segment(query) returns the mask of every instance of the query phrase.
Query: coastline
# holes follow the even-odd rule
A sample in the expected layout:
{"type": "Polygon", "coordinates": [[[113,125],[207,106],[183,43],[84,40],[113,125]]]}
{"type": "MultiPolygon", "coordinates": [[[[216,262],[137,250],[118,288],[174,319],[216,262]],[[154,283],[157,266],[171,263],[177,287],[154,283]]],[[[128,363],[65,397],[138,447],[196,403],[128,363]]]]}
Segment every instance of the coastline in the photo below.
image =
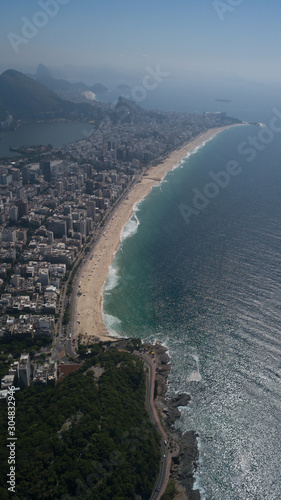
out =
{"type": "Polygon", "coordinates": [[[175,427],[176,421],[181,417],[180,407],[186,407],[189,403],[191,399],[190,395],[186,393],[180,393],[171,398],[167,393],[168,389],[168,378],[172,367],[170,358],[167,352],[167,348],[160,343],[154,345],[146,344],[154,351],[155,355],[157,392],[155,396],[154,403],[168,436],[167,441],[171,459],[169,478],[173,480],[175,484],[175,490],[173,496],[174,500],[200,500],[201,497],[199,489],[193,489],[195,486],[195,479],[194,474],[198,466],[199,452],[197,439],[198,435],[194,430],[190,430],[183,433],[180,429],[175,427]]]}
{"type": "Polygon", "coordinates": [[[133,214],[134,206],[150,193],[152,188],[164,179],[166,174],[171,170],[194,149],[203,145],[222,131],[240,125],[234,124],[228,126],[211,129],[201,134],[176,150],[172,152],[169,156],[155,166],[149,167],[140,181],[136,183],[127,195],[126,199],[120,204],[110,217],[104,227],[103,233],[99,239],[95,244],[86,261],[79,271],[77,282],[81,281],[81,296],[77,296],[77,288],[74,292],[74,308],[73,315],[74,319],[73,332],[75,336],[81,335],[83,342],[97,340],[105,341],[115,340],[119,339],[111,335],[103,321],[102,307],[103,301],[103,291],[109,268],[113,261],[115,253],[120,245],[122,230],[133,214]]]}
{"type": "Polygon", "coordinates": [[[164,494],[170,481],[170,498],[177,500],[200,500],[201,496],[200,491],[196,487],[196,483],[194,475],[198,466],[199,452],[197,440],[198,435],[193,429],[183,433],[176,425],[177,420],[181,417],[180,407],[186,407],[192,398],[189,394],[183,393],[172,396],[168,394],[169,375],[172,368],[171,361],[167,348],[160,343],[146,343],[135,345],[132,351],[131,339],[120,339],[110,344],[109,348],[113,347],[122,352],[129,352],[143,361],[146,377],[146,393],[145,402],[149,417],[160,437],[159,447],[162,456],[158,474],[151,496],[151,500],[159,499],[164,494]]]}

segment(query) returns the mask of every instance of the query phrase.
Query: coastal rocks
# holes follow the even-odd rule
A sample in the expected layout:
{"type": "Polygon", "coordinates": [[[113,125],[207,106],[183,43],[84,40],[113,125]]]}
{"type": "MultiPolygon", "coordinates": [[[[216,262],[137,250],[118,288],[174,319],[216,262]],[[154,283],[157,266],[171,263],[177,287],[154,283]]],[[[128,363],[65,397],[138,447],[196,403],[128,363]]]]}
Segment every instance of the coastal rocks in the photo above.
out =
{"type": "Polygon", "coordinates": [[[176,471],[176,474],[180,483],[184,486],[185,489],[188,493],[188,498],[194,500],[200,499],[200,494],[198,490],[193,490],[194,479],[193,475],[197,468],[198,454],[197,439],[198,435],[193,431],[188,431],[181,436],[181,451],[179,457],[179,464],[176,471]]]}
{"type": "Polygon", "coordinates": [[[166,422],[169,427],[171,427],[180,416],[180,411],[178,408],[181,406],[187,406],[191,398],[188,394],[183,393],[178,395],[174,398],[166,401],[166,411],[163,412],[166,413],[166,422]]]}
{"type": "Polygon", "coordinates": [[[157,388],[155,404],[159,411],[165,424],[169,437],[170,450],[172,455],[171,477],[175,480],[176,486],[175,500],[200,500],[200,494],[199,490],[193,490],[194,480],[194,472],[196,472],[199,453],[198,452],[197,439],[198,435],[193,431],[189,431],[182,434],[180,430],[174,427],[175,422],[179,419],[181,414],[179,408],[187,406],[191,399],[190,395],[185,393],[179,394],[171,399],[165,398],[167,390],[167,379],[171,369],[170,360],[165,347],[158,343],[153,346],[149,346],[150,350],[154,352],[156,367],[156,384],[157,388]]]}

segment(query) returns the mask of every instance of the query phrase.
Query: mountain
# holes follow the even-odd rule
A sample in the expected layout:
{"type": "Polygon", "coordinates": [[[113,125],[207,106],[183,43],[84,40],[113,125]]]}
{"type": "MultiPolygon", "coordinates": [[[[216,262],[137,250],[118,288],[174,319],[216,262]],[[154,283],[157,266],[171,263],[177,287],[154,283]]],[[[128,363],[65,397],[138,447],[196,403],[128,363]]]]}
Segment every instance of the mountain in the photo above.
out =
{"type": "Polygon", "coordinates": [[[165,115],[161,112],[153,110],[146,110],[141,107],[133,101],[130,100],[122,96],[120,96],[116,105],[112,111],[111,118],[115,124],[119,119],[125,122],[132,123],[136,120],[141,119],[139,120],[144,120],[148,118],[156,120],[157,122],[161,122],[165,115]]]}
{"type": "MultiPolygon", "coordinates": [[[[75,103],[61,99],[59,96],[45,86],[20,72],[13,70],[6,70],[0,77],[0,114],[7,111],[13,115],[14,119],[21,119],[26,120],[56,118],[60,117],[67,118],[78,118],[83,117],[89,119],[94,119],[102,113],[102,105],[93,105],[85,103],[75,103]]],[[[43,78],[53,78],[47,75],[43,78]]]]}
{"type": "Polygon", "coordinates": [[[89,90],[93,91],[93,92],[98,94],[99,93],[104,93],[108,91],[108,89],[106,87],[99,83],[97,83],[93,85],[89,90]]]}
{"type": "Polygon", "coordinates": [[[6,70],[0,77],[0,105],[18,118],[25,118],[32,115],[50,112],[62,112],[65,110],[62,102],[54,93],[47,89],[42,85],[27,77],[23,74],[14,70],[6,70]]]}
{"type": "Polygon", "coordinates": [[[52,79],[52,75],[49,69],[43,64],[39,64],[37,68],[37,75],[43,77],[51,77],[52,79]]]}
{"type": "Polygon", "coordinates": [[[55,92],[62,98],[66,98],[77,101],[80,96],[82,102],[85,102],[86,100],[83,95],[83,92],[90,91],[96,94],[103,93],[107,92],[107,88],[102,85],[103,84],[97,83],[92,86],[88,86],[82,82],[72,83],[64,79],[54,78],[51,73],[49,69],[43,64],[39,64],[35,75],[27,75],[44,85],[51,90],[55,92]]]}

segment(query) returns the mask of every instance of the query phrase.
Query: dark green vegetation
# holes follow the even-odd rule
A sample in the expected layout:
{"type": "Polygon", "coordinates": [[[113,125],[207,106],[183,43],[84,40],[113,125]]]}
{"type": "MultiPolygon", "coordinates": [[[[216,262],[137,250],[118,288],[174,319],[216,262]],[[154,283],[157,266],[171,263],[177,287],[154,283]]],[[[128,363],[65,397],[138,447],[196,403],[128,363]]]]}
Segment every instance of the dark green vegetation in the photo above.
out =
{"type": "Polygon", "coordinates": [[[175,481],[172,479],[170,479],[168,483],[167,487],[162,497],[161,496],[162,500],[172,500],[174,497],[176,492],[176,488],[175,481]]]}
{"type": "Polygon", "coordinates": [[[9,368],[12,361],[12,358],[7,354],[1,353],[0,356],[0,378],[8,374],[9,368]]]}
{"type": "MultiPolygon", "coordinates": [[[[128,353],[120,352],[113,348],[106,351],[99,345],[93,345],[90,356],[83,347],[80,352],[86,360],[80,369],[53,388],[32,387],[16,394],[16,431],[17,441],[16,498],[23,500],[84,498],[96,500],[125,500],[137,498],[148,499],[153,488],[160,462],[159,439],[149,419],[144,405],[145,395],[145,379],[142,362],[128,353]]],[[[8,498],[6,485],[7,463],[6,441],[7,435],[7,407],[0,407],[0,459],[1,465],[0,478],[0,499],[8,498]]]]}
{"type": "Polygon", "coordinates": [[[52,343],[52,339],[47,335],[41,335],[37,338],[33,338],[31,334],[26,334],[12,336],[6,336],[0,340],[0,352],[7,354],[11,354],[14,358],[18,358],[23,351],[27,351],[30,353],[31,357],[42,347],[48,346],[52,343]]]}
{"type": "Polygon", "coordinates": [[[67,325],[70,321],[70,304],[69,299],[65,308],[62,322],[63,325],[67,325]]]}
{"type": "Polygon", "coordinates": [[[7,110],[16,119],[31,120],[60,118],[59,117],[74,119],[83,117],[89,119],[94,119],[99,117],[100,113],[99,107],[88,104],[78,103],[78,104],[67,101],[60,98],[52,91],[40,83],[15,70],[6,70],[0,77],[0,115],[2,116],[7,110]]]}
{"type": "Polygon", "coordinates": [[[29,353],[31,358],[43,347],[50,345],[52,341],[47,335],[43,335],[36,339],[29,335],[24,334],[21,338],[21,336],[11,337],[7,336],[0,340],[0,378],[8,373],[9,367],[12,361],[20,358],[21,353],[25,352],[25,351],[29,353]]]}

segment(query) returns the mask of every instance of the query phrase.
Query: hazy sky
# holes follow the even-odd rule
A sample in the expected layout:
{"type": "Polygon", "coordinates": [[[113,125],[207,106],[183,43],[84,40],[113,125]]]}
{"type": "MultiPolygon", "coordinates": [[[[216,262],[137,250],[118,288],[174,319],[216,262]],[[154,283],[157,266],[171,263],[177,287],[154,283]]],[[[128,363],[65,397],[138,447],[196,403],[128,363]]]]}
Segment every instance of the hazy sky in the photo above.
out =
{"type": "Polygon", "coordinates": [[[112,69],[118,74],[138,75],[145,74],[147,65],[155,67],[158,63],[162,71],[169,72],[175,79],[196,78],[230,77],[260,82],[265,81],[281,82],[281,67],[279,63],[281,55],[281,2],[276,0],[100,0],[0,0],[1,10],[0,24],[1,42],[0,72],[9,68],[34,72],[40,61],[58,74],[80,78],[92,78],[93,71],[100,75],[102,67],[110,78],[112,69]]]}

